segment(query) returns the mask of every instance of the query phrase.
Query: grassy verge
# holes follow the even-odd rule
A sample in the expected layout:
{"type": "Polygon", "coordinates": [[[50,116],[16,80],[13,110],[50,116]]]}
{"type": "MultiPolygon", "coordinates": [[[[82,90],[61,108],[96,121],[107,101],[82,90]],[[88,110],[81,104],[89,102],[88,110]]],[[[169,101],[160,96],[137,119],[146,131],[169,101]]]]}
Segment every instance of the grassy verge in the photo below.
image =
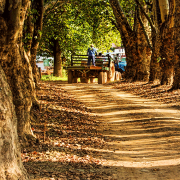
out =
{"type": "MultiPolygon", "coordinates": [[[[42,75],[41,80],[44,81],[68,81],[68,77],[66,75],[62,77],[56,77],[52,75],[54,74],[50,75],[42,75]]],[[[96,84],[98,82],[98,78],[96,78],[95,80],[96,84]]],[[[78,78],[78,82],[81,82],[80,78],[78,78]]],[[[90,84],[90,81],[89,82],[90,84]]]]}
{"type": "Polygon", "coordinates": [[[67,76],[60,77],[56,77],[52,75],[54,74],[50,75],[42,75],[41,80],[43,81],[47,81],[51,80],[52,81],[67,81],[68,80],[67,76]]]}

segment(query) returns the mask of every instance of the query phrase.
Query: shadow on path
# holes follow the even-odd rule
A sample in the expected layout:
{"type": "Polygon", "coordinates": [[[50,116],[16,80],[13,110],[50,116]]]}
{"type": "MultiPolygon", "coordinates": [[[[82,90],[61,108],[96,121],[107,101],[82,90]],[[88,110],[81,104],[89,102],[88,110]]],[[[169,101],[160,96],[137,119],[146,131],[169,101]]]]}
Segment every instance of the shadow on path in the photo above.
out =
{"type": "Polygon", "coordinates": [[[97,116],[96,120],[100,122],[100,125],[97,130],[102,134],[107,143],[103,148],[102,157],[107,160],[104,164],[105,166],[118,167],[113,173],[117,175],[117,179],[180,179],[177,174],[180,170],[180,131],[180,112],[178,109],[167,107],[169,106],[153,100],[143,99],[137,96],[115,89],[110,86],[83,84],[73,84],[71,85],[67,84],[64,88],[69,92],[70,92],[79,100],[87,105],[93,114],[97,116]]]}
{"type": "Polygon", "coordinates": [[[116,89],[112,89],[112,86],[106,86],[95,84],[62,84],[57,82],[53,83],[41,83],[41,89],[38,93],[39,100],[42,105],[42,111],[38,113],[41,122],[33,124],[34,133],[39,137],[40,141],[37,145],[25,150],[22,154],[24,164],[32,179],[54,179],[73,180],[77,179],[84,180],[145,180],[178,180],[180,169],[180,121],[179,110],[175,108],[169,108],[167,104],[162,104],[156,101],[144,99],[139,97],[116,89]],[[44,143],[44,134],[46,135],[44,143]]]}

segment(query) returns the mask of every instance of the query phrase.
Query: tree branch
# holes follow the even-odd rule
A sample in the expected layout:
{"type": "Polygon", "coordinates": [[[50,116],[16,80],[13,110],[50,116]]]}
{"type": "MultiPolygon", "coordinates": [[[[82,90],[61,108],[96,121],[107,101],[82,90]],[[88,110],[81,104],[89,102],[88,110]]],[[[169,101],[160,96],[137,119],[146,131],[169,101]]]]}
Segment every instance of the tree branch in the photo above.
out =
{"type": "Polygon", "coordinates": [[[52,5],[54,5],[58,3],[59,2],[63,3],[62,2],[64,1],[55,0],[53,1],[51,1],[44,6],[44,11],[45,11],[52,5]]]}
{"type": "Polygon", "coordinates": [[[139,6],[141,11],[145,16],[150,24],[150,25],[152,29],[152,31],[153,29],[155,33],[156,31],[156,29],[152,21],[145,11],[141,4],[140,4],[139,0],[134,0],[138,6],[139,6]]]}
{"type": "Polygon", "coordinates": [[[136,5],[134,19],[134,26],[133,29],[135,33],[137,30],[137,18],[138,6],[136,5]]]}
{"type": "Polygon", "coordinates": [[[126,38],[130,37],[133,32],[133,31],[123,11],[120,5],[119,0],[110,0],[110,3],[112,7],[116,20],[118,29],[119,30],[122,32],[124,33],[122,34],[126,34],[126,38]]]}
{"type": "Polygon", "coordinates": [[[145,29],[144,25],[140,16],[139,11],[137,14],[137,17],[141,26],[143,30],[143,32],[147,41],[148,45],[149,46],[151,50],[153,50],[152,45],[151,45],[149,37],[145,29]]]}
{"type": "Polygon", "coordinates": [[[66,2],[57,0],[55,1],[54,1],[50,3],[49,3],[44,7],[44,11],[46,14],[45,13],[44,18],[45,20],[47,16],[54,10],[58,7],[58,8],[63,6],[63,5],[68,3],[70,1],[68,0],[64,1],[66,2]],[[50,7],[52,5],[54,6],[48,11],[47,11],[50,7]],[[60,3],[62,4],[59,4],[60,3]]]}

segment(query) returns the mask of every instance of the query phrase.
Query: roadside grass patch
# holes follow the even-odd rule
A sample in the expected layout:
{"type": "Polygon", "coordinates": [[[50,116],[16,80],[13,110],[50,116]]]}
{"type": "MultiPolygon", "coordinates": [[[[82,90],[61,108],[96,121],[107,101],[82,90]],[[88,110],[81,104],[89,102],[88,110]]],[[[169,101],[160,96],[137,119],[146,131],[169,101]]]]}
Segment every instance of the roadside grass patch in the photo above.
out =
{"type": "Polygon", "coordinates": [[[53,76],[53,74],[51,75],[42,75],[41,80],[44,81],[50,81],[48,80],[55,81],[67,81],[68,80],[67,76],[59,77],[53,76]]]}

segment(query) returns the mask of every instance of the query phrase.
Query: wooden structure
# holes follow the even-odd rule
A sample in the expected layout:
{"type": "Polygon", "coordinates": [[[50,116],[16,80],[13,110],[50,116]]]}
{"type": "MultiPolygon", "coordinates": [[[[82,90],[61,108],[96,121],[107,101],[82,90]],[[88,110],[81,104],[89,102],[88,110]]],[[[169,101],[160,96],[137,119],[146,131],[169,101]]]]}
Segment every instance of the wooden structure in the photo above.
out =
{"type": "Polygon", "coordinates": [[[98,84],[101,84],[106,83],[106,82],[111,80],[114,75],[112,72],[113,66],[114,68],[114,64],[111,60],[110,56],[96,56],[95,59],[95,66],[91,65],[87,65],[88,60],[88,56],[86,55],[75,55],[71,56],[71,66],[67,66],[63,67],[64,69],[68,70],[68,83],[76,83],[78,82],[78,78],[80,78],[81,82],[84,83],[88,83],[89,79],[91,83],[93,83],[95,78],[98,78],[98,84]]]}

